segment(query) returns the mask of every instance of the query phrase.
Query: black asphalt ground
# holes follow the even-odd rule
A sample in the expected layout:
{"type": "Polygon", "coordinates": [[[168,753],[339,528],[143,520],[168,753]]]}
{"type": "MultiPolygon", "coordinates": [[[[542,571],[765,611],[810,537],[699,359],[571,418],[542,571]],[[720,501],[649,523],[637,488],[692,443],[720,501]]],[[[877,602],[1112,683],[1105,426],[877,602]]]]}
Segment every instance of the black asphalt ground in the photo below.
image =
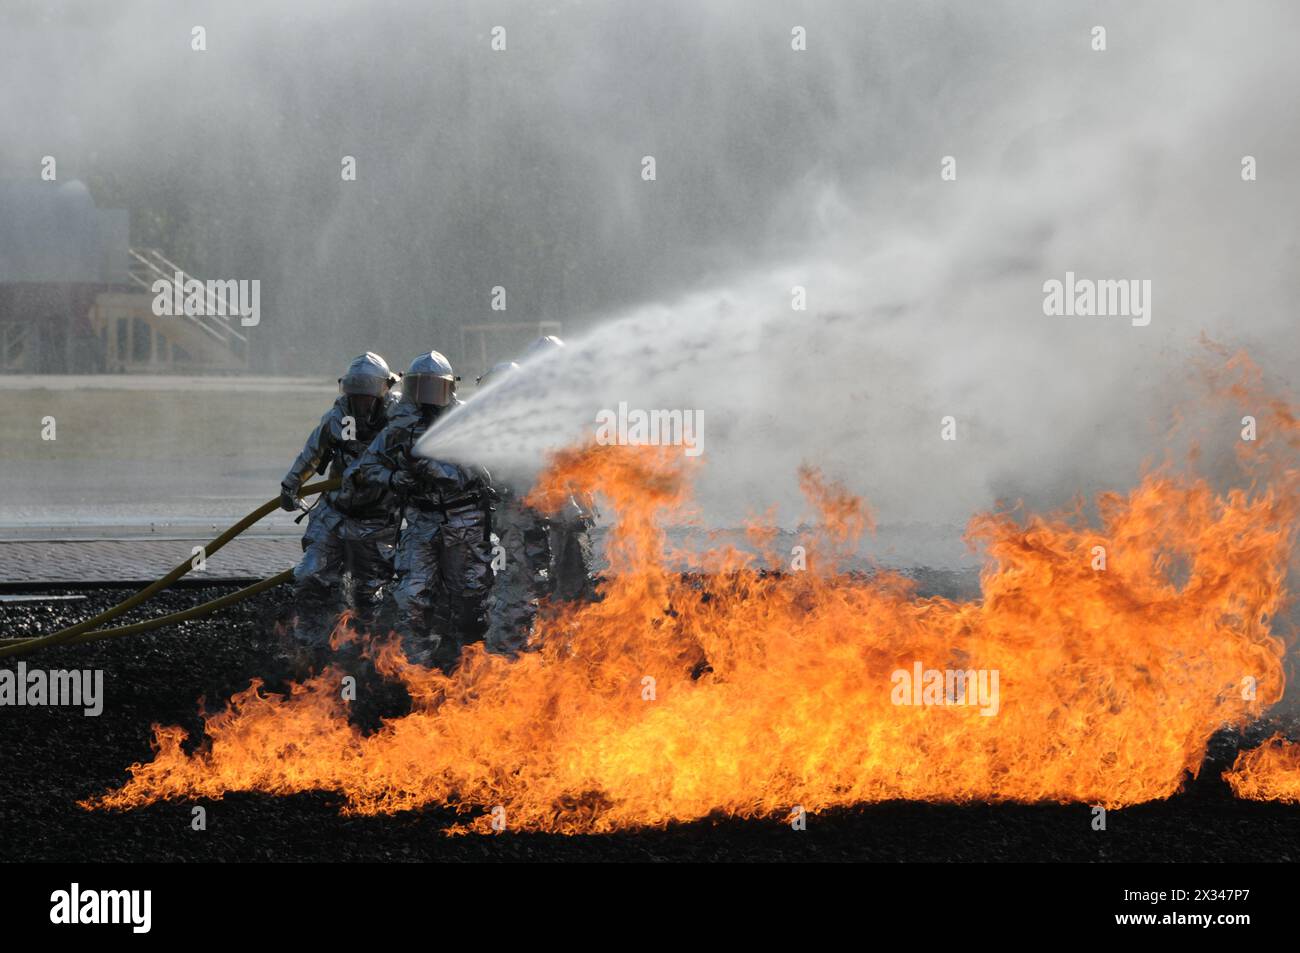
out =
{"type": "MultiPolygon", "coordinates": [[[[28,660],[44,668],[103,668],[105,675],[106,710],[98,718],[59,708],[0,708],[0,861],[212,860],[216,861],[509,860],[1200,861],[1300,861],[1300,808],[1235,800],[1218,776],[1236,752],[1237,738],[1218,737],[1200,778],[1171,800],[1110,812],[1106,831],[1093,831],[1091,811],[1085,805],[952,805],[889,803],[811,816],[805,831],[795,831],[783,822],[713,818],[687,825],[593,837],[507,833],[491,837],[442,835],[452,815],[438,809],[390,817],[350,818],[338,814],[338,797],[329,793],[285,798],[240,794],[207,804],[207,831],[190,830],[191,804],[169,803],[126,813],[87,813],[74,802],[122,783],[129,763],[149,758],[152,723],[179,724],[196,733],[200,728],[197,700],[203,695],[214,706],[248,684],[249,675],[273,673],[272,620],[283,610],[287,592],[275,589],[212,618],[145,636],[45,652],[28,660]]],[[[83,600],[0,602],[0,628],[6,636],[51,631],[118,602],[124,591],[82,587],[61,594],[84,594],[83,600]]],[[[155,600],[149,614],[173,611],[230,591],[230,587],[174,589],[155,600]]]]}

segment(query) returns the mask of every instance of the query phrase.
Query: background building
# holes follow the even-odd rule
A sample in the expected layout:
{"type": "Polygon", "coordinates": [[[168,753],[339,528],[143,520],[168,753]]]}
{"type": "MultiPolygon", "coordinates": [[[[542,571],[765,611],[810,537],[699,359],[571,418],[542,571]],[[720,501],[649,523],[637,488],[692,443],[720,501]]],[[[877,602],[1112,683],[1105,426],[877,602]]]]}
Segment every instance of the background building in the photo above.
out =
{"type": "Polygon", "coordinates": [[[141,371],[238,371],[247,368],[247,338],[229,321],[220,317],[158,316],[152,312],[152,284],[161,277],[170,281],[182,270],[156,249],[132,249],[129,240],[129,213],[125,210],[97,208],[85,184],[75,181],[67,183],[0,183],[0,370],[13,373],[83,373],[141,371]]]}

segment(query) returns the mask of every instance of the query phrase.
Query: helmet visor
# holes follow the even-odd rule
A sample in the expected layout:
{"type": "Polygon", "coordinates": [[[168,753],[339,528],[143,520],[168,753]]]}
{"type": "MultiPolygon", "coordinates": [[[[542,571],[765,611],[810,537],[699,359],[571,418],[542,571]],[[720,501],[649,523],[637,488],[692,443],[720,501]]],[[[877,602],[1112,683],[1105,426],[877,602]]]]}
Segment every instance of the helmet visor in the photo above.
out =
{"type": "Polygon", "coordinates": [[[341,393],[348,395],[366,395],[379,398],[388,388],[389,384],[387,380],[381,377],[373,375],[347,375],[340,379],[341,393]]]}
{"type": "Polygon", "coordinates": [[[433,405],[441,407],[446,406],[451,402],[455,387],[454,379],[430,374],[408,374],[403,379],[403,392],[407,399],[419,404],[433,405]]]}
{"type": "Polygon", "coordinates": [[[350,414],[356,419],[368,421],[374,416],[380,400],[377,396],[366,394],[353,394],[346,395],[350,414]]]}

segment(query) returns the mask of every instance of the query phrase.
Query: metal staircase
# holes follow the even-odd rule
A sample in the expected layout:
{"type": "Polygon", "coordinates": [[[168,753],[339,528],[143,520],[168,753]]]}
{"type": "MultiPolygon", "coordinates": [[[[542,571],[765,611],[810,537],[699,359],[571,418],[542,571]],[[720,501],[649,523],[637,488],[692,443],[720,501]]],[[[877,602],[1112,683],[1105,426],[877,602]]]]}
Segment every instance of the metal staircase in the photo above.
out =
{"type": "MultiPolygon", "coordinates": [[[[204,314],[167,315],[164,320],[172,322],[186,321],[210,340],[211,344],[202,350],[210,352],[213,343],[225,351],[223,364],[229,360],[246,365],[248,353],[248,338],[237,326],[236,316],[216,314],[220,300],[212,293],[206,293],[204,314]]],[[[131,248],[129,276],[132,283],[153,296],[156,281],[162,280],[173,286],[179,283],[183,298],[183,284],[194,278],[162,254],[161,250],[131,248]]],[[[170,338],[185,337],[176,343],[193,351],[192,334],[173,335],[166,324],[157,325],[159,332],[170,338]]]]}

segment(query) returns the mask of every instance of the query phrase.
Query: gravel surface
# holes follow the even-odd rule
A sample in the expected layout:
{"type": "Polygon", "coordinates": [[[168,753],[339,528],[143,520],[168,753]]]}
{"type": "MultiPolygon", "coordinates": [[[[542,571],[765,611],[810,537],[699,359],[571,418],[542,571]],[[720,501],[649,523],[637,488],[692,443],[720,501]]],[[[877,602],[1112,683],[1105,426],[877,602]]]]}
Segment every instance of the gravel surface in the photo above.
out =
{"type": "MultiPolygon", "coordinates": [[[[200,729],[197,700],[203,695],[214,706],[247,685],[250,674],[274,674],[272,625],[288,595],[280,588],[207,619],[149,635],[41,653],[27,661],[42,668],[103,668],[107,703],[99,718],[60,708],[0,708],[0,861],[531,860],[1195,861],[1300,861],[1300,808],[1234,800],[1218,776],[1236,749],[1236,738],[1219,736],[1200,778],[1174,799],[1109,813],[1107,831],[1092,831],[1090,808],[1080,805],[943,805],[897,802],[812,815],[804,832],[794,832],[783,822],[716,818],[670,828],[591,837],[522,834],[446,837],[441,832],[452,816],[441,809],[376,819],[340,817],[336,794],[271,797],[241,794],[208,804],[208,829],[190,830],[191,804],[162,804],[129,813],[86,812],[75,801],[124,782],[126,765],[150,757],[151,723],[180,724],[192,732],[200,729]]],[[[0,603],[0,631],[9,636],[49,632],[120,601],[124,591],[82,587],[62,592],[86,594],[86,600],[0,603]]],[[[230,590],[214,586],[170,591],[130,619],[182,608],[230,590]]]]}

